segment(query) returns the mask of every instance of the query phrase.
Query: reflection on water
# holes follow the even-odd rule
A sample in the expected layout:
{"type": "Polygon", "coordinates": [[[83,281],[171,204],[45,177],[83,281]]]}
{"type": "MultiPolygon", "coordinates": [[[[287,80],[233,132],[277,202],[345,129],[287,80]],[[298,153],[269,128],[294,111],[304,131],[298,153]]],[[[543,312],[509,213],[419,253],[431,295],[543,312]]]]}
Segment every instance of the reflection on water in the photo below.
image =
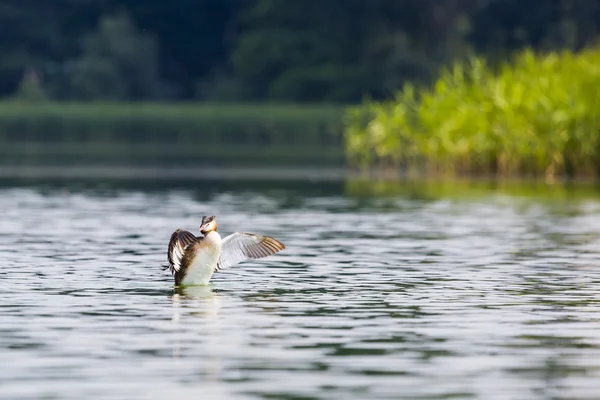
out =
{"type": "Polygon", "coordinates": [[[508,195],[480,195],[472,199],[406,195],[376,197],[343,195],[340,188],[240,189],[206,186],[201,190],[68,190],[57,187],[0,189],[0,267],[0,399],[162,398],[254,398],[329,399],[367,398],[592,399],[600,392],[600,203],[594,198],[553,202],[508,195]],[[224,235],[236,230],[270,234],[287,244],[286,251],[260,262],[250,262],[216,274],[210,286],[173,290],[170,274],[161,270],[170,233],[177,227],[195,230],[201,215],[217,215],[224,235]]]}

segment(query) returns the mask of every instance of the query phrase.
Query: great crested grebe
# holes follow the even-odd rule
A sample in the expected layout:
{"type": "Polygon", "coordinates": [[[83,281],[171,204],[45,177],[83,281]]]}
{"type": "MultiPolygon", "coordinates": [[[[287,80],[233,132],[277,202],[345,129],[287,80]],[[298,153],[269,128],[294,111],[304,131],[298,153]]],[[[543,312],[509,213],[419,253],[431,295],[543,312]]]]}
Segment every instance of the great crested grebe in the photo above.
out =
{"type": "Polygon", "coordinates": [[[214,272],[242,262],[246,260],[263,258],[285,249],[284,245],[277,240],[270,237],[250,233],[236,232],[222,239],[217,230],[217,224],[214,216],[203,216],[199,231],[205,236],[197,237],[189,231],[177,229],[171,236],[168,248],[168,259],[169,265],[164,268],[169,268],[175,279],[175,285],[179,286],[196,285],[207,285],[214,272]]]}

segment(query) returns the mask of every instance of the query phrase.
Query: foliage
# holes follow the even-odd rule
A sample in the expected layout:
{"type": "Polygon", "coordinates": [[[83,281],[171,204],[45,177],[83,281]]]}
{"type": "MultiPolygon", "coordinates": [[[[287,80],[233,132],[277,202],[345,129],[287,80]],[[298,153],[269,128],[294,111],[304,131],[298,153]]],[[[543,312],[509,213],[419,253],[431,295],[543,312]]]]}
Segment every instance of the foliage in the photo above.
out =
{"type": "Polygon", "coordinates": [[[39,72],[43,90],[53,99],[93,98],[98,99],[118,98],[151,100],[155,98],[185,100],[198,99],[316,101],[357,102],[366,94],[378,99],[390,96],[408,80],[429,84],[442,64],[464,56],[469,49],[497,60],[526,45],[539,49],[580,48],[594,40],[600,31],[600,0],[561,0],[541,2],[537,0],[359,0],[329,1],[311,0],[292,2],[280,0],[187,0],[173,1],[151,0],[62,0],[44,1],[3,0],[0,4],[0,23],[3,41],[0,46],[0,97],[13,97],[28,66],[39,72]],[[129,17],[128,29],[117,23],[121,14],[129,17]]]}
{"type": "Polygon", "coordinates": [[[0,44],[0,96],[5,97],[14,93],[26,67],[31,66],[40,73],[43,83],[51,88],[53,97],[63,99],[71,97],[70,89],[74,63],[81,55],[83,38],[96,32],[101,20],[123,13],[129,15],[132,23],[143,33],[153,36],[158,52],[158,68],[161,87],[153,91],[160,91],[167,87],[179,98],[191,98],[194,94],[194,83],[225,62],[231,42],[228,37],[234,25],[234,0],[207,0],[189,1],[133,0],[125,2],[121,0],[54,0],[50,2],[11,0],[3,0],[0,5],[0,23],[3,40],[0,44]]]}
{"type": "Polygon", "coordinates": [[[106,100],[142,99],[153,98],[158,87],[156,50],[154,40],[149,35],[143,34],[134,26],[126,14],[120,14],[113,16],[108,16],[102,19],[97,30],[84,38],[83,43],[84,52],[81,58],[76,61],[74,68],[72,82],[76,98],[106,100]]]}
{"type": "Polygon", "coordinates": [[[46,94],[39,80],[38,74],[32,69],[26,71],[14,97],[14,101],[28,102],[32,103],[39,102],[47,100],[46,94]]]}
{"type": "Polygon", "coordinates": [[[458,63],[442,70],[439,78],[430,89],[418,90],[407,84],[394,101],[378,103],[368,101],[348,113],[346,123],[346,149],[352,164],[363,166],[402,167],[416,170],[450,174],[489,173],[505,176],[527,174],[550,177],[558,175],[596,175],[600,170],[600,92],[596,89],[600,80],[600,48],[596,47],[576,53],[569,51],[542,53],[526,50],[517,55],[513,61],[504,63],[496,70],[491,69],[483,58],[472,58],[468,63],[458,63]]]}
{"type": "Polygon", "coordinates": [[[390,87],[406,79],[428,79],[436,66],[446,58],[446,52],[458,57],[460,51],[456,45],[451,51],[450,38],[455,38],[454,32],[459,14],[471,9],[476,1],[464,1],[451,12],[446,4],[441,6],[417,0],[394,2],[383,0],[364,1],[360,0],[332,1],[308,0],[292,5],[285,1],[253,0],[243,10],[240,22],[243,32],[231,54],[236,74],[252,91],[255,97],[309,101],[329,100],[334,101],[359,100],[365,92],[381,97],[390,94],[390,87]],[[433,14],[448,12],[446,22],[434,21],[433,14]],[[434,29],[438,29],[445,34],[435,37],[434,29]]]}
{"type": "Polygon", "coordinates": [[[0,148],[0,165],[11,166],[17,165],[26,166],[38,165],[43,166],[105,165],[110,166],[149,166],[153,167],[174,166],[241,167],[267,167],[276,168],[280,166],[309,167],[342,167],[344,162],[343,151],[338,147],[327,147],[316,145],[290,146],[264,146],[229,144],[205,145],[201,143],[187,144],[175,144],[151,142],[116,142],[61,142],[55,143],[33,142],[20,142],[5,144],[0,148]]]}
{"type": "Polygon", "coordinates": [[[14,102],[0,103],[0,161],[21,162],[25,160],[40,162],[66,162],[70,160],[135,162],[142,159],[147,162],[192,163],[252,163],[267,162],[341,165],[344,161],[342,145],[341,109],[333,106],[295,106],[264,104],[249,105],[225,104],[95,103],[43,103],[32,105],[14,102]]]}

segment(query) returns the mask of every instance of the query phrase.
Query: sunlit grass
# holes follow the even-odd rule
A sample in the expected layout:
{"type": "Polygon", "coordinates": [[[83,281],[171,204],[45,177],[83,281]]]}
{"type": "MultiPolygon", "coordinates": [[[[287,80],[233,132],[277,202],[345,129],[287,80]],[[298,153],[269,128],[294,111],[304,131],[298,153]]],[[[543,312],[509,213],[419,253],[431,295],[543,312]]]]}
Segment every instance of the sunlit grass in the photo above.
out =
{"type": "Polygon", "coordinates": [[[440,175],[480,174],[506,176],[531,176],[549,178],[562,175],[596,176],[600,169],[600,89],[600,47],[582,51],[576,54],[566,51],[558,53],[538,54],[528,49],[498,68],[490,68],[482,58],[474,58],[466,63],[458,63],[442,71],[439,78],[431,88],[417,89],[408,83],[394,100],[382,103],[367,101],[359,107],[352,108],[346,115],[345,145],[348,158],[352,164],[365,168],[380,167],[440,175]]]}

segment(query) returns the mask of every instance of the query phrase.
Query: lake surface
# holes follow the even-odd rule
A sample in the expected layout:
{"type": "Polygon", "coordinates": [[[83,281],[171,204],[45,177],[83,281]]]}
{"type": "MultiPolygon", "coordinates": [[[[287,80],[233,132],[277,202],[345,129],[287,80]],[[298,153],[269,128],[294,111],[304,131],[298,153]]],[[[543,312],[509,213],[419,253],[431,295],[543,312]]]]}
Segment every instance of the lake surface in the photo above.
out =
{"type": "Polygon", "coordinates": [[[128,186],[4,185],[0,190],[0,390],[1,399],[433,399],[598,399],[600,391],[600,201],[595,197],[557,200],[510,196],[492,192],[472,198],[407,195],[376,197],[347,195],[342,185],[274,184],[225,185],[206,182],[189,187],[145,188],[140,184],[128,186]],[[288,245],[286,251],[264,260],[248,262],[215,274],[211,285],[175,292],[171,275],[162,269],[171,232],[179,227],[196,232],[202,215],[217,215],[222,235],[238,230],[271,235],[288,245]]]}

